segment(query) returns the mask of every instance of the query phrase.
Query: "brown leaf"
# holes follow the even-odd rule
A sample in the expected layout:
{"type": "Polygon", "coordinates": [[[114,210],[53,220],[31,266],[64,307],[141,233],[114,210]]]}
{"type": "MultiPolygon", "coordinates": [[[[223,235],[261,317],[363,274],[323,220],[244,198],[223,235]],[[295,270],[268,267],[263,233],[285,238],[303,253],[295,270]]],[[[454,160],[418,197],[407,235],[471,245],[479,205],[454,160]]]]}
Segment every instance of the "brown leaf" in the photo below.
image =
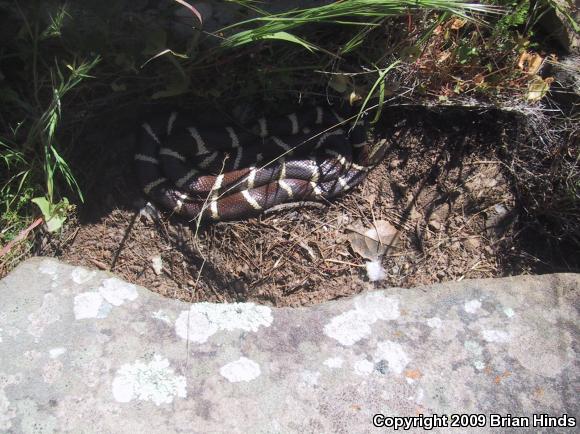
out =
{"type": "Polygon", "coordinates": [[[534,75],[538,72],[541,67],[543,62],[543,58],[537,53],[529,52],[524,51],[520,56],[518,60],[517,66],[525,73],[530,75],[534,75]]]}
{"type": "Polygon", "coordinates": [[[388,248],[396,245],[398,241],[398,231],[388,222],[384,220],[378,220],[371,227],[365,228],[358,225],[349,226],[348,228],[351,232],[348,237],[353,250],[361,256],[367,259],[373,260],[378,258],[384,254],[388,248]]]}
{"type": "Polygon", "coordinates": [[[479,73],[474,76],[473,80],[476,85],[480,85],[483,84],[484,80],[484,78],[483,74],[479,73]]]}
{"type": "Polygon", "coordinates": [[[439,54],[437,59],[437,63],[441,63],[445,62],[450,56],[452,54],[448,51],[444,51],[439,54]]]}
{"type": "Polygon", "coordinates": [[[466,20],[464,20],[459,18],[455,18],[452,22],[450,27],[454,30],[457,30],[461,28],[466,24],[466,20]]]}

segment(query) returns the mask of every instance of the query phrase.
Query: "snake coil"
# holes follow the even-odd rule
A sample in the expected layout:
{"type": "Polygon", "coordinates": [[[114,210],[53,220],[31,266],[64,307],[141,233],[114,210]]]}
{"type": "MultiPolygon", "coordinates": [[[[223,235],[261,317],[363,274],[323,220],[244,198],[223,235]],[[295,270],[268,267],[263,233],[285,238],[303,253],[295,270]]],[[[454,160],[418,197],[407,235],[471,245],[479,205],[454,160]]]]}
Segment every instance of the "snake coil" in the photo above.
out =
{"type": "Polygon", "coordinates": [[[250,128],[225,127],[209,129],[191,125],[188,119],[174,112],[161,119],[143,124],[137,152],[134,157],[139,181],[144,193],[161,206],[187,218],[218,221],[242,219],[257,215],[278,204],[308,200],[317,201],[328,199],[351,189],[362,181],[378,159],[371,160],[365,129],[362,122],[354,126],[349,125],[334,111],[328,108],[315,107],[304,111],[270,119],[261,118],[250,128]]]}

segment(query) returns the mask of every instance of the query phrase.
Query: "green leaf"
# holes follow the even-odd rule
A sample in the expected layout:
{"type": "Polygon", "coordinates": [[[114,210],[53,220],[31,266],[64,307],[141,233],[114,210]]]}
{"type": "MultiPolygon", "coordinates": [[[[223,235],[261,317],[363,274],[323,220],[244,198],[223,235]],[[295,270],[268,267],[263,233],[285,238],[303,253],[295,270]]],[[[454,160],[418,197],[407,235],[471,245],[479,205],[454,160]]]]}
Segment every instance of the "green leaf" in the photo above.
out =
{"type": "Polygon", "coordinates": [[[32,198],[32,202],[36,204],[39,208],[45,218],[50,215],[50,204],[48,200],[44,197],[43,197],[32,198]]]}
{"type": "MultiPolygon", "coordinates": [[[[370,99],[374,94],[377,87],[379,87],[381,82],[385,80],[386,75],[395,67],[401,62],[401,60],[397,60],[382,70],[380,70],[379,76],[371,88],[366,97],[356,118],[354,122],[356,124],[360,119],[368,104],[370,99]]],[[[382,110],[382,105],[377,105],[379,111],[382,110]]]]}
{"type": "Polygon", "coordinates": [[[316,46],[308,42],[307,41],[287,32],[281,31],[277,32],[263,35],[258,39],[274,39],[281,40],[294,43],[300,45],[308,50],[308,51],[313,52],[319,50],[316,46]]]}
{"type": "Polygon", "coordinates": [[[69,211],[70,207],[68,199],[64,198],[57,205],[53,205],[44,197],[37,197],[30,200],[37,205],[42,213],[48,230],[50,232],[54,232],[60,229],[66,220],[68,211],[69,211]]]}

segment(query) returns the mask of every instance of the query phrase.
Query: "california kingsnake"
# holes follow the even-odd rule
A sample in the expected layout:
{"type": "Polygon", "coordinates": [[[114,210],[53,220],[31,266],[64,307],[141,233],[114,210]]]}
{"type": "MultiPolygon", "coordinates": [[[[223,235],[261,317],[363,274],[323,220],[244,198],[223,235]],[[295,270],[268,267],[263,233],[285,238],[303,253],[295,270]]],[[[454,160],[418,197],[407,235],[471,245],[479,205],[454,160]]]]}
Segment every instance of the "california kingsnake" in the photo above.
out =
{"type": "Polygon", "coordinates": [[[362,181],[371,167],[365,129],[361,123],[348,132],[349,126],[335,111],[319,107],[268,120],[262,118],[251,128],[226,127],[215,129],[204,129],[192,126],[186,118],[174,112],[160,120],[143,124],[140,142],[135,157],[138,177],[143,190],[154,202],[187,218],[194,219],[201,215],[204,220],[236,220],[256,215],[276,205],[286,202],[328,199],[348,190],[362,181]]]}

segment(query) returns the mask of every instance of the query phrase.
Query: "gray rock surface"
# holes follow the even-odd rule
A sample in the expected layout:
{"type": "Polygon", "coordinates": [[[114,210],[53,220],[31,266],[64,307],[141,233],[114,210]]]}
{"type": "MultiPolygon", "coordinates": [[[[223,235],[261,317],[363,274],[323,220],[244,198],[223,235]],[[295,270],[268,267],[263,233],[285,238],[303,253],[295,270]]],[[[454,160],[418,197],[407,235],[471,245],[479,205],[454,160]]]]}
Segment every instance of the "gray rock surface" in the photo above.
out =
{"type": "MultiPolygon", "coordinates": [[[[580,275],[566,274],[471,281],[411,289],[388,289],[307,308],[280,309],[252,304],[191,304],[164,298],[108,274],[64,264],[52,259],[37,258],[26,261],[0,283],[0,432],[48,433],[57,432],[118,433],[213,432],[242,433],[348,433],[388,431],[372,427],[373,415],[397,416],[483,414],[478,420],[484,427],[454,430],[458,432],[510,432],[518,430],[490,428],[491,413],[525,417],[532,425],[534,412],[578,420],[578,293],[580,275]]],[[[555,432],[551,429],[535,427],[527,432],[555,432]]],[[[575,432],[576,427],[558,431],[575,432]]],[[[433,419],[414,419],[425,423],[433,419]]]]}

